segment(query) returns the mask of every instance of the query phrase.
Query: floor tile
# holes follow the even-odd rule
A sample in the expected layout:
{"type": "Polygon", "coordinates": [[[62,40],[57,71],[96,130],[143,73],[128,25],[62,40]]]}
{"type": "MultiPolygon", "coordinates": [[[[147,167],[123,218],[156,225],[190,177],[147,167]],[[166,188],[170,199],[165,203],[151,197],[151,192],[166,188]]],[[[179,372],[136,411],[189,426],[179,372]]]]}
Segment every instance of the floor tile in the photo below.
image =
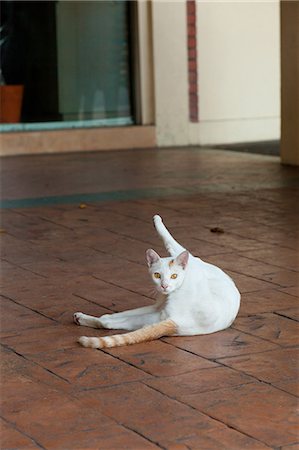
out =
{"type": "MultiPolygon", "coordinates": [[[[82,334],[83,327],[79,327],[74,324],[70,325],[63,325],[55,324],[43,329],[37,328],[25,330],[18,330],[14,335],[3,338],[3,343],[10,348],[19,353],[26,356],[40,352],[44,352],[60,348],[64,349],[69,348],[74,348],[78,347],[77,340],[82,334]]],[[[95,331],[93,329],[84,327],[84,335],[94,336],[95,331]]]]}
{"type": "MultiPolygon", "coordinates": [[[[66,392],[70,391],[70,386],[67,381],[44,369],[33,362],[27,359],[22,355],[16,354],[13,350],[9,349],[4,346],[0,346],[1,356],[1,381],[3,384],[3,394],[6,392],[7,382],[12,383],[16,382],[17,388],[22,390],[22,385],[30,386],[32,381],[46,389],[49,387],[66,392]]],[[[15,399],[13,395],[7,400],[10,405],[15,399]]],[[[2,402],[6,401],[6,396],[3,395],[2,402]]]]}
{"type": "Polygon", "coordinates": [[[222,268],[224,270],[230,270],[262,280],[270,282],[280,287],[297,286],[299,282],[299,277],[297,271],[290,271],[282,270],[278,267],[260,262],[256,260],[244,257],[236,252],[227,254],[217,255],[208,257],[208,262],[215,264],[222,268]]]}
{"type": "Polygon", "coordinates": [[[278,310],[277,309],[276,314],[281,316],[284,317],[291,319],[298,322],[299,320],[299,307],[295,307],[297,308],[290,308],[286,310],[278,310]]]}
{"type": "Polygon", "coordinates": [[[160,448],[171,450],[267,450],[295,450],[296,435],[294,417],[298,391],[298,371],[296,353],[298,310],[298,234],[299,170],[278,164],[278,158],[217,150],[190,148],[172,148],[117,152],[101,152],[4,158],[1,162],[2,196],[8,200],[16,200],[12,209],[1,210],[1,370],[4,447],[8,449],[119,449],[138,450],[160,448]],[[165,257],[166,251],[152,224],[153,214],[160,214],[173,236],[194,254],[223,268],[235,281],[242,294],[240,313],[232,328],[210,335],[165,338],[152,342],[102,351],[82,348],[76,341],[81,334],[102,336],[115,331],[78,327],[73,322],[73,313],[79,311],[96,316],[152,304],[156,298],[144,258],[145,249],[153,248],[165,257]],[[55,206],[43,204],[43,196],[50,200],[55,195],[55,206]]]}
{"type": "Polygon", "coordinates": [[[182,337],[162,338],[166,341],[177,347],[191,352],[208,359],[215,359],[227,356],[233,356],[260,352],[277,348],[275,344],[231,328],[230,329],[207,335],[202,335],[191,337],[182,337]]]}
{"type": "Polygon", "coordinates": [[[219,362],[240,371],[255,377],[260,380],[267,382],[276,382],[292,380],[296,379],[298,372],[298,358],[299,356],[297,348],[286,348],[243,356],[237,356],[233,358],[225,358],[219,359],[219,362]]]}
{"type": "Polygon", "coordinates": [[[297,304],[297,300],[292,296],[275,289],[271,289],[269,290],[263,290],[258,292],[246,293],[242,295],[241,300],[241,305],[239,313],[239,316],[254,314],[258,314],[266,312],[272,312],[277,311],[281,309],[287,309],[295,307],[297,304]]]}
{"type": "Polygon", "coordinates": [[[299,450],[299,443],[293,443],[295,444],[291,444],[286,446],[281,447],[281,450],[299,450]]]}
{"type": "Polygon", "coordinates": [[[246,317],[241,317],[237,318],[233,325],[233,328],[262,338],[283,346],[299,345],[299,323],[286,317],[271,313],[263,313],[265,314],[254,315],[246,317]]]}
{"type": "Polygon", "coordinates": [[[297,285],[296,287],[292,287],[281,289],[282,292],[286,292],[288,294],[292,295],[296,297],[299,297],[299,288],[297,285]]]}
{"type": "Polygon", "coordinates": [[[85,431],[83,430],[105,427],[115,423],[98,411],[88,409],[78,401],[61,393],[50,392],[46,392],[37,398],[30,401],[30,403],[17,410],[13,410],[5,413],[5,418],[10,421],[16,424],[19,430],[24,431],[42,445],[47,448],[48,444],[52,439],[57,440],[62,436],[71,436],[73,432],[79,433],[85,431]]]}
{"type": "Polygon", "coordinates": [[[267,290],[279,287],[279,286],[273,283],[255,278],[254,277],[235,272],[231,270],[225,270],[226,273],[232,278],[235,283],[241,294],[267,290]]]}
{"type": "Polygon", "coordinates": [[[146,296],[124,288],[113,283],[109,283],[94,277],[90,277],[83,282],[73,286],[73,291],[74,295],[90,301],[110,310],[112,311],[118,312],[129,309],[132,309],[152,304],[155,301],[153,292],[149,286],[148,292],[148,296],[146,296]]]}
{"type": "Polygon", "coordinates": [[[295,397],[273,387],[259,383],[253,383],[231,388],[204,393],[197,396],[187,396],[186,401],[194,407],[240,431],[255,438],[268,445],[276,447],[295,442],[298,436],[298,422],[296,416],[297,401],[295,397]]]}
{"type": "Polygon", "coordinates": [[[198,370],[188,373],[172,376],[170,377],[146,380],[145,383],[164,393],[173,398],[180,400],[184,403],[185,396],[190,395],[196,395],[203,392],[213,391],[227,387],[250,383],[256,381],[252,377],[227,367],[220,367],[198,370]]]}
{"type": "Polygon", "coordinates": [[[1,441],[1,447],[4,449],[15,449],[34,450],[42,448],[34,440],[19,431],[15,429],[13,425],[8,423],[2,419],[0,419],[1,441]]]}
{"type": "Polygon", "coordinates": [[[226,450],[266,450],[272,448],[250,437],[240,433],[237,431],[227,427],[224,429],[217,429],[210,433],[201,434],[200,436],[192,436],[184,438],[183,443],[171,444],[167,445],[167,449],[172,450],[196,450],[200,449],[217,450],[221,449],[226,450]]]}
{"type": "Polygon", "coordinates": [[[217,364],[213,362],[163,342],[159,340],[159,341],[150,342],[133,346],[123,347],[109,350],[109,353],[136,367],[141,369],[147,373],[160,377],[167,377],[171,375],[176,375],[181,373],[192,372],[198,369],[213,367],[217,367],[217,364]]]}
{"type": "Polygon", "coordinates": [[[97,390],[90,393],[80,393],[80,398],[92,409],[104,410],[108,416],[152,440],[161,444],[165,441],[165,432],[173,439],[178,439],[186,435],[193,434],[198,435],[201,430],[213,431],[216,422],[186,406],[164,396],[160,393],[140,383],[130,384],[129,390],[127,386],[119,386],[97,390]],[[160,415],[152,414],[153,406],[160,415]]]}
{"type": "Polygon", "coordinates": [[[160,449],[161,447],[150,441],[132,430],[127,429],[120,425],[114,424],[112,425],[102,427],[96,426],[80,430],[75,430],[71,433],[67,433],[62,435],[48,435],[43,439],[43,443],[47,448],[54,449],[76,449],[80,450],[85,449],[91,450],[99,448],[107,450],[121,450],[125,449],[130,450],[149,450],[160,449]]]}
{"type": "Polygon", "coordinates": [[[98,387],[115,385],[150,378],[149,374],[135,367],[129,366],[122,361],[107,354],[102,351],[98,351],[94,349],[84,349],[78,346],[77,348],[70,348],[62,350],[51,351],[43,353],[38,353],[30,356],[30,359],[39,365],[68,381],[74,389],[89,389],[98,387]]]}
{"type": "Polygon", "coordinates": [[[274,228],[269,224],[263,224],[261,223],[257,225],[254,221],[254,217],[252,217],[252,221],[246,221],[245,225],[244,227],[244,223],[237,224],[233,224],[231,228],[233,232],[241,236],[254,239],[275,245],[281,245],[293,249],[296,244],[297,240],[295,234],[290,236],[290,229],[287,237],[284,229],[280,228],[274,228]]]}
{"type": "Polygon", "coordinates": [[[284,381],[280,382],[273,382],[272,384],[276,387],[296,396],[299,397],[299,385],[298,378],[297,376],[295,380],[284,381]]]}
{"type": "Polygon", "coordinates": [[[41,328],[51,325],[51,320],[38,313],[27,308],[12,301],[6,297],[0,296],[1,308],[6,313],[1,316],[1,321],[0,332],[3,337],[16,334],[20,329],[22,330],[36,328],[41,328]]]}
{"type": "Polygon", "coordinates": [[[298,252],[294,249],[286,249],[281,247],[275,246],[270,249],[262,249],[254,250],[246,252],[246,256],[255,260],[266,263],[275,265],[275,266],[290,270],[299,271],[298,262],[298,252]]]}

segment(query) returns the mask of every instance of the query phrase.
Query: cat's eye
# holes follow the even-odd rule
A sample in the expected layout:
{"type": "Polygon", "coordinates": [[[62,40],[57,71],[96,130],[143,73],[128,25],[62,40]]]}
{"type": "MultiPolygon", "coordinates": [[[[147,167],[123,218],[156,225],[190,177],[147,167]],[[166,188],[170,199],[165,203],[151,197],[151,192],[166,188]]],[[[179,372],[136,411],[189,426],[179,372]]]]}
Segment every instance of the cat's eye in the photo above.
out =
{"type": "Polygon", "coordinates": [[[160,273],[156,272],[154,274],[155,279],[156,278],[161,278],[161,277],[160,273]]]}
{"type": "Polygon", "coordinates": [[[177,274],[172,274],[171,277],[172,279],[176,279],[177,278],[177,274]]]}

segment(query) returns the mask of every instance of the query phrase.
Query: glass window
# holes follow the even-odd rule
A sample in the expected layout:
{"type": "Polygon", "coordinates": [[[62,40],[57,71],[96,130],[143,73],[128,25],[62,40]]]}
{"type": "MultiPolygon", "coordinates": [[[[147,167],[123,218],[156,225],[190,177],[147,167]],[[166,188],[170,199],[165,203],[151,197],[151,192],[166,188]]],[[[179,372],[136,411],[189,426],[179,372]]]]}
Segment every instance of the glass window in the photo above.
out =
{"type": "Polygon", "coordinates": [[[129,42],[129,2],[120,0],[116,1],[2,1],[1,14],[1,99],[1,122],[14,122],[10,119],[5,120],[4,102],[5,92],[9,87],[19,85],[23,90],[20,118],[23,128],[28,129],[53,127],[116,125],[133,123],[131,100],[130,49],[129,42]]]}

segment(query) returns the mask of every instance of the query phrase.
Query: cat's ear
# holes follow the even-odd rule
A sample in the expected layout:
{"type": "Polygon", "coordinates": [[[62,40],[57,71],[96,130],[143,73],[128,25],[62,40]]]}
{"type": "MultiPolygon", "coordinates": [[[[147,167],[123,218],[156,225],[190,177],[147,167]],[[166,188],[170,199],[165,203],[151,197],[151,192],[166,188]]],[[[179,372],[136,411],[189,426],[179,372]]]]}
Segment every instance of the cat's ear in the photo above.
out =
{"type": "Polygon", "coordinates": [[[183,269],[185,269],[187,265],[189,257],[189,252],[186,250],[177,256],[176,261],[177,264],[183,267],[183,269]]]}
{"type": "Polygon", "coordinates": [[[146,252],[146,260],[149,267],[151,267],[154,263],[158,262],[160,258],[158,254],[153,250],[152,249],[148,249],[146,252]]]}

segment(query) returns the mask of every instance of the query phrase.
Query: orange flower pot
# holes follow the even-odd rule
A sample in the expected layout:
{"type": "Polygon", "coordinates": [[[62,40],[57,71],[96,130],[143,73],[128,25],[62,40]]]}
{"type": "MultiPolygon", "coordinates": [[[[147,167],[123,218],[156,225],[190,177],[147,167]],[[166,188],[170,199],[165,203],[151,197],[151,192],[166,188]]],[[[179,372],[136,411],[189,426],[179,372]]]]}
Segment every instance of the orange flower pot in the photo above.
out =
{"type": "Polygon", "coordinates": [[[23,85],[0,85],[0,123],[16,123],[20,122],[23,93],[23,89],[24,89],[23,85]]]}

